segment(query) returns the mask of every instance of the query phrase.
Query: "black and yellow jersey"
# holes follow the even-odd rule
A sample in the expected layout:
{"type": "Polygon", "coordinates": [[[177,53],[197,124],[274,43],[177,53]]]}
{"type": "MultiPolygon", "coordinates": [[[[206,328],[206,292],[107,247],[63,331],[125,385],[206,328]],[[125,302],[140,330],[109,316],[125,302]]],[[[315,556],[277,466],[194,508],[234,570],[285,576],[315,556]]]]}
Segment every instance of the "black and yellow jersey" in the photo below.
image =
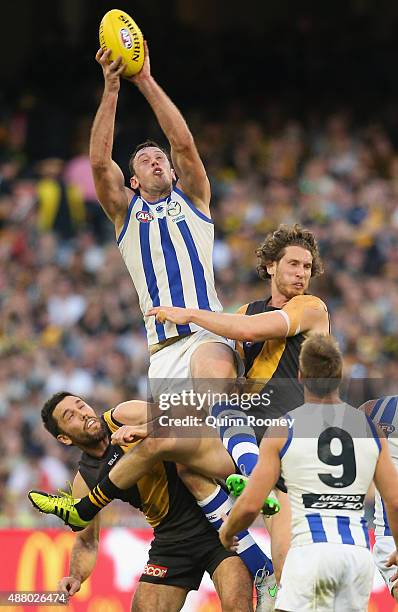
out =
{"type": "MultiPolygon", "coordinates": [[[[155,536],[159,539],[183,540],[188,537],[204,534],[209,530],[214,533],[214,528],[210,525],[193,497],[178,476],[175,464],[170,462],[159,462],[153,466],[150,472],[139,480],[136,485],[122,492],[119,498],[142,511],[145,515],[148,522],[154,529],[155,536]]],[[[122,456],[133,446],[141,442],[139,441],[125,446],[109,445],[102,457],[98,458],[83,452],[79,462],[79,472],[89,488],[93,488],[103,479],[122,456]]],[[[101,415],[110,436],[115,431],[123,425],[113,417],[113,409],[101,415]]]]}
{"type": "Polygon", "coordinates": [[[325,304],[317,297],[308,294],[294,297],[281,309],[269,305],[270,299],[257,301],[244,306],[238,311],[242,314],[252,315],[267,312],[282,310],[286,313],[289,324],[289,329],[286,337],[267,340],[253,343],[247,342],[242,343],[239,348],[241,355],[244,360],[246,377],[252,384],[249,388],[254,392],[261,393],[269,399],[269,405],[267,402],[257,409],[253,406],[252,411],[256,416],[269,417],[278,416],[296,408],[304,402],[303,387],[298,380],[299,358],[301,346],[307,334],[300,332],[300,322],[303,312],[307,308],[323,309],[327,312],[325,304]]]}

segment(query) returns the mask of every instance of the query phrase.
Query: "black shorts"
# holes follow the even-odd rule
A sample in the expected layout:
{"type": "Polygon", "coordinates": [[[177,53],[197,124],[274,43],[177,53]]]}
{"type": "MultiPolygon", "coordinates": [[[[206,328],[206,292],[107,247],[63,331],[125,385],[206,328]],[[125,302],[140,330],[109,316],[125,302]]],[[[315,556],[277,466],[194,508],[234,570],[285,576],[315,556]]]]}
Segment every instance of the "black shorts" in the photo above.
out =
{"type": "Polygon", "coordinates": [[[148,561],[140,578],[140,582],[145,582],[182,587],[188,590],[198,590],[203,576],[206,571],[212,576],[213,572],[224,559],[237,555],[225,549],[220,542],[217,532],[212,529],[197,537],[184,540],[178,542],[159,540],[156,536],[151,545],[148,561]]]}

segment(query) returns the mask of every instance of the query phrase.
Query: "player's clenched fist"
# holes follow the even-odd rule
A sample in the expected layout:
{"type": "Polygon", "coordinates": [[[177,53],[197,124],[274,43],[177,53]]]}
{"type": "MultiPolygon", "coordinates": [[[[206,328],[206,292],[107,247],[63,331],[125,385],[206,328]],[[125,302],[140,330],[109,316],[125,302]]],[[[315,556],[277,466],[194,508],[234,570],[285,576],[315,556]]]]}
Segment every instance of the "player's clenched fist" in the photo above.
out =
{"type": "Polygon", "coordinates": [[[58,586],[58,590],[63,593],[67,594],[68,596],[72,596],[80,590],[81,585],[81,581],[77,578],[72,576],[67,576],[69,577],[64,577],[59,581],[58,586]]]}
{"type": "Polygon", "coordinates": [[[122,57],[118,57],[115,61],[110,62],[110,58],[112,51],[109,49],[104,51],[100,48],[97,52],[96,57],[96,61],[101,65],[103,72],[105,83],[105,91],[112,92],[118,92],[120,88],[120,78],[125,68],[125,66],[122,61],[122,57]]]}
{"type": "Polygon", "coordinates": [[[162,306],[158,306],[150,309],[146,312],[146,316],[155,316],[157,321],[160,323],[167,321],[179,325],[188,324],[191,320],[191,309],[182,308],[178,307],[162,306]]]}
{"type": "Polygon", "coordinates": [[[147,437],[148,433],[146,426],[134,426],[124,425],[112,434],[111,440],[112,444],[117,445],[125,445],[146,437],[147,437]]]}

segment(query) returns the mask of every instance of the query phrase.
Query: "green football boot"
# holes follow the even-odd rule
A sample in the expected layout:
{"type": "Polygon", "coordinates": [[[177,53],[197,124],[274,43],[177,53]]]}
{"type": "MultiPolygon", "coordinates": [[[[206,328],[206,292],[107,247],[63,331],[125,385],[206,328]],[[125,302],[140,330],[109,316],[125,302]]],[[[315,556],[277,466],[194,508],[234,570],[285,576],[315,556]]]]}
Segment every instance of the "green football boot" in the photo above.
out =
{"type": "MultiPolygon", "coordinates": [[[[245,487],[249,477],[237,474],[231,474],[226,480],[226,485],[229,492],[235,497],[239,497],[242,493],[245,487]]],[[[272,497],[268,497],[264,502],[263,506],[261,510],[262,514],[268,517],[270,517],[276,514],[280,511],[280,505],[278,501],[272,497]]]]}
{"type": "Polygon", "coordinates": [[[80,500],[72,497],[72,495],[63,491],[60,491],[60,495],[52,495],[44,492],[32,490],[28,492],[28,497],[33,505],[35,507],[41,512],[48,514],[52,514],[62,519],[64,523],[70,527],[74,531],[80,531],[89,525],[90,521],[83,520],[80,516],[75,506],[80,500]]]}

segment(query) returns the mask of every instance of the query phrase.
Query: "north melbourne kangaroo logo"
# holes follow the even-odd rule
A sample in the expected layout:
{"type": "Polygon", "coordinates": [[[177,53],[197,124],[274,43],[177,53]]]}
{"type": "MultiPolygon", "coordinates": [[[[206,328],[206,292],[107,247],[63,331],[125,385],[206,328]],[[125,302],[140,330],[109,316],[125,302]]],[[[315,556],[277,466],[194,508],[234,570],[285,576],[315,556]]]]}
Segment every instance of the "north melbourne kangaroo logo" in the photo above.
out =
{"type": "Polygon", "coordinates": [[[181,205],[177,202],[172,201],[168,204],[167,209],[167,214],[172,217],[178,216],[181,212],[181,205]]]}

